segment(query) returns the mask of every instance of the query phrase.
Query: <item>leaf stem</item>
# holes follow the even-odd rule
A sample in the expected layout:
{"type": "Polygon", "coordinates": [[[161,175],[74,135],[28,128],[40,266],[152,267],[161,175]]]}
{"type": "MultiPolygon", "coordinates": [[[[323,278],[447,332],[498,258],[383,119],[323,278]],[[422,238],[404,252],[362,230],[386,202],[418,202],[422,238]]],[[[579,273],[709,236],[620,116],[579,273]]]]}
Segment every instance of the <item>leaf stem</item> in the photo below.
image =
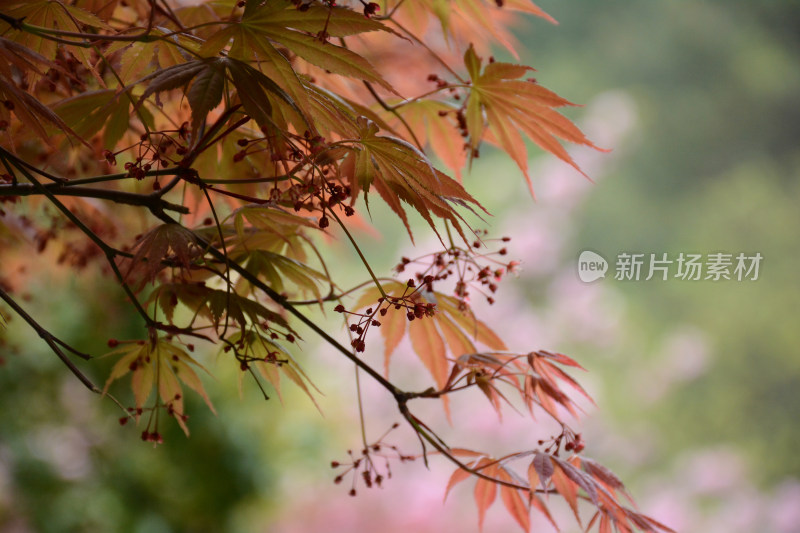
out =
{"type": "Polygon", "coordinates": [[[371,277],[379,291],[384,298],[388,298],[388,297],[369,264],[353,237],[347,229],[345,225],[334,211],[331,208],[329,211],[342,229],[351,243],[371,277]]]}

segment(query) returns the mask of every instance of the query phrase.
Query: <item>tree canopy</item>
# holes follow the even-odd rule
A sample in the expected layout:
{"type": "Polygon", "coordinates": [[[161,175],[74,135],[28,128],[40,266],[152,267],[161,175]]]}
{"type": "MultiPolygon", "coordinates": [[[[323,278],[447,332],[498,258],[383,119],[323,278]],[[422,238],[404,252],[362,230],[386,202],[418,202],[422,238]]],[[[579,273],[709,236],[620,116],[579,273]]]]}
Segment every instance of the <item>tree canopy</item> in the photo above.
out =
{"type": "MultiPolygon", "coordinates": [[[[0,12],[0,172],[0,238],[4,243],[0,297],[12,314],[33,329],[84,386],[119,405],[121,425],[137,425],[142,440],[161,445],[164,425],[175,423],[188,435],[193,428],[184,395],[197,394],[213,412],[213,400],[205,390],[200,345],[211,346],[268,397],[288,383],[322,402],[295,350],[305,335],[317,336],[356,367],[358,375],[381,385],[421,447],[416,455],[397,453],[396,460],[449,460],[455,468],[446,490],[472,479],[479,526],[497,497],[523,530],[529,530],[531,507],[551,520],[549,495],[562,496],[581,523],[579,506],[593,509],[583,527],[600,531],[672,531],[636,510],[617,475],[584,454],[584,438],[568,424],[591,399],[570,373],[583,367],[569,356],[537,346],[511,351],[491,327],[491,316],[477,317],[472,304],[479,297],[493,304],[497,285],[519,265],[508,257],[506,240],[473,227],[488,213],[462,184],[461,175],[488,142],[508,154],[529,184],[527,141],[578,169],[562,141],[597,148],[559,109],[574,104],[537,83],[529,66],[495,60],[489,52],[495,43],[514,53],[508,24],[523,13],[554,23],[552,18],[528,0],[412,0],[383,3],[287,0],[213,1],[191,5],[154,1],[42,1],[4,3],[0,12]],[[58,262],[81,274],[98,271],[115,280],[119,290],[102,298],[133,308],[140,319],[137,337],[122,339],[110,332],[107,353],[88,353],[30,315],[20,294],[19,269],[48,272],[45,251],[56,248],[58,262]],[[562,431],[550,440],[499,456],[473,449],[469,442],[448,443],[413,410],[423,400],[440,402],[449,418],[459,390],[478,389],[499,415],[510,407],[555,420],[562,431]],[[393,278],[377,276],[352,231],[367,224],[376,192],[413,240],[409,212],[419,215],[439,241],[440,250],[413,258],[399,257],[393,278]],[[327,241],[332,234],[349,242],[360,258],[364,283],[343,287],[327,241]],[[390,377],[390,359],[411,353],[427,370],[410,389],[390,377]],[[348,339],[319,325],[309,314],[310,307],[340,314],[348,339]],[[99,360],[114,362],[101,387],[84,370],[99,360]]],[[[382,440],[368,441],[362,432],[362,448],[346,462],[334,463],[337,483],[348,477],[367,487],[384,483],[382,440]]]]}

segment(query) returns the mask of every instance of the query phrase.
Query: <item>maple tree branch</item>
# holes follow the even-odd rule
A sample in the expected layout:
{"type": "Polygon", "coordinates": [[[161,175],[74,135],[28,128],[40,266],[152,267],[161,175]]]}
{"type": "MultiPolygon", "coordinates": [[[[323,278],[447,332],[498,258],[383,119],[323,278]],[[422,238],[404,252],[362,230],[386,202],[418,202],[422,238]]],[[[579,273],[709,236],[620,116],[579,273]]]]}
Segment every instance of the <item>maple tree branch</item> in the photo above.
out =
{"type": "MultiPolygon", "coordinates": [[[[227,264],[228,268],[235,271],[254,286],[265,293],[276,303],[298,318],[329,344],[355,363],[356,367],[363,370],[391,393],[394,397],[401,413],[421,438],[428,442],[437,450],[459,467],[472,474],[496,483],[518,489],[529,490],[529,488],[493,478],[471,468],[456,458],[440,441],[437,437],[424,429],[408,408],[407,403],[409,399],[430,396],[424,392],[420,393],[402,391],[359,358],[352,352],[346,348],[302,313],[285,297],[281,295],[265,284],[243,267],[232,261],[221,251],[200,237],[196,235],[199,244],[218,260],[227,264]]],[[[166,223],[176,223],[172,218],[162,212],[158,212],[154,210],[153,214],[166,223]]]]}
{"type": "MultiPolygon", "coordinates": [[[[97,387],[72,361],[62,349],[62,347],[85,360],[93,359],[90,355],[84,353],[77,350],[58,338],[43,327],[30,315],[0,286],[0,298],[6,302],[26,323],[28,323],[67,367],[74,376],[90,391],[98,394],[102,394],[102,390],[97,387]]],[[[109,398],[113,402],[129,416],[130,415],[120,401],[110,394],[106,394],[109,398]]]]}
{"type": "MultiPolygon", "coordinates": [[[[21,317],[49,344],[52,342],[65,348],[82,359],[87,360],[93,359],[91,355],[79,351],[53,335],[47,330],[35,321],[1,286],[0,289],[0,297],[21,317]]],[[[59,355],[64,355],[63,352],[59,355]]]]}
{"type": "Polygon", "coordinates": [[[466,84],[466,81],[455,71],[437,54],[421,39],[415,35],[409,30],[392,18],[389,20],[414,41],[421,46],[438,62],[456,78],[462,83],[466,84]]]}
{"type": "Polygon", "coordinates": [[[120,204],[149,207],[157,205],[163,209],[177,212],[183,214],[190,214],[189,207],[168,202],[162,199],[160,194],[143,194],[112,190],[77,186],[64,186],[67,184],[57,183],[45,185],[40,184],[44,189],[32,183],[19,183],[17,184],[0,184],[0,197],[7,196],[19,196],[42,195],[67,196],[102,199],[111,201],[120,204]]]}
{"type": "Polygon", "coordinates": [[[405,401],[398,401],[398,406],[401,413],[418,435],[425,439],[431,446],[453,463],[459,468],[479,478],[507,487],[520,490],[531,491],[530,487],[499,479],[493,477],[485,474],[471,467],[459,460],[439,438],[429,432],[423,425],[410,411],[407,406],[405,401]]]}
{"type": "Polygon", "coordinates": [[[354,366],[355,379],[356,385],[356,390],[360,427],[360,431],[362,442],[364,449],[368,449],[369,447],[366,435],[366,427],[363,404],[361,383],[360,378],[360,372],[358,367],[354,366]]]}
{"type": "MultiPolygon", "coordinates": [[[[112,174],[102,175],[85,178],[65,180],[60,184],[64,187],[68,187],[106,182],[118,181],[132,178],[129,172],[121,172],[112,174]]],[[[148,177],[153,177],[171,175],[178,175],[187,171],[181,167],[172,167],[170,168],[154,169],[144,172],[141,176],[148,177]]]]}
{"type": "Polygon", "coordinates": [[[277,175],[279,176],[274,176],[254,178],[230,178],[210,179],[204,178],[203,181],[207,184],[211,185],[218,184],[247,184],[270,183],[280,182],[290,180],[294,177],[290,175],[277,175]]]}
{"type": "Polygon", "coordinates": [[[96,393],[101,393],[101,390],[84,374],[83,374],[64,352],[61,348],[62,346],[86,360],[92,357],[82,353],[70,347],[65,343],[53,335],[39,324],[9,295],[0,286],[0,297],[24,320],[29,324],[59,358],[87,389],[96,393]]]}
{"type": "Polygon", "coordinates": [[[372,271],[371,267],[361,251],[355,240],[347,229],[345,225],[334,211],[333,209],[329,209],[331,214],[345,233],[347,237],[356,251],[359,257],[366,268],[370,276],[381,294],[384,298],[388,297],[373,271],[372,271]]]}
{"type": "MultiPolygon", "coordinates": [[[[336,301],[368,285],[375,283],[375,280],[370,279],[337,294],[332,293],[322,299],[306,300],[288,301],[291,305],[299,306],[319,304],[322,301],[336,301]]],[[[392,278],[380,277],[376,280],[381,281],[392,282],[397,280],[392,278]]]]}
{"type": "MultiPolygon", "coordinates": [[[[357,365],[396,397],[402,396],[403,391],[399,389],[319,326],[288,301],[289,300],[264,283],[244,267],[233,261],[209,242],[195,233],[195,237],[198,244],[216,259],[221,262],[264,293],[277,304],[297,318],[329,344],[357,365]]],[[[151,212],[163,222],[170,224],[177,224],[177,222],[164,212],[151,207],[151,212]]]]}
{"type": "Polygon", "coordinates": [[[406,99],[401,101],[396,104],[390,106],[388,110],[393,111],[405,106],[427,98],[445,90],[450,89],[453,85],[446,85],[431,90],[412,98],[406,99]]]}
{"type": "Polygon", "coordinates": [[[68,37],[72,37],[80,39],[95,40],[145,42],[149,42],[162,39],[162,36],[153,36],[147,33],[136,36],[108,35],[104,35],[53,29],[30,24],[24,22],[24,18],[15,18],[0,11],[0,19],[10,25],[13,29],[26,32],[39,37],[63,44],[87,48],[92,46],[93,44],[89,42],[75,41],[60,38],[55,36],[68,37]]]}
{"type": "MultiPolygon", "coordinates": [[[[262,282],[243,267],[232,261],[222,252],[201,237],[196,235],[198,243],[217,259],[227,264],[229,268],[235,271],[254,286],[265,293],[276,303],[299,319],[329,344],[355,363],[358,368],[364,371],[390,392],[394,396],[400,412],[413,428],[418,435],[460,468],[480,478],[508,487],[527,491],[531,488],[494,478],[469,467],[452,454],[439,438],[422,427],[421,423],[409,410],[407,404],[409,399],[425,397],[425,393],[411,393],[402,391],[327,333],[302,313],[284,297],[262,282]]],[[[177,223],[165,213],[153,211],[154,215],[166,223],[177,223]]]]}
{"type": "Polygon", "coordinates": [[[373,17],[374,19],[379,20],[392,20],[392,18],[394,14],[400,7],[404,2],[404,0],[399,0],[399,2],[388,11],[385,15],[381,16],[373,17]]]}
{"type": "MultiPolygon", "coordinates": [[[[54,29],[31,24],[24,22],[24,18],[15,18],[0,11],[0,19],[16,30],[32,34],[62,44],[87,48],[94,46],[96,41],[150,42],[165,40],[177,34],[184,34],[183,30],[176,31],[163,35],[152,35],[149,28],[143,33],[132,36],[99,34],[54,29]],[[76,41],[59,38],[62,37],[71,37],[77,39],[84,39],[84,41],[76,41]]],[[[174,45],[186,48],[173,41],[169,41],[174,45]]],[[[138,28],[129,28],[133,30],[138,28]]]]}
{"type": "Polygon", "coordinates": [[[363,81],[364,84],[378,104],[385,110],[393,114],[404,126],[412,138],[417,147],[422,151],[424,151],[424,147],[420,142],[416,135],[406,120],[397,110],[395,106],[389,106],[375,90],[373,86],[367,81],[363,81]]]}

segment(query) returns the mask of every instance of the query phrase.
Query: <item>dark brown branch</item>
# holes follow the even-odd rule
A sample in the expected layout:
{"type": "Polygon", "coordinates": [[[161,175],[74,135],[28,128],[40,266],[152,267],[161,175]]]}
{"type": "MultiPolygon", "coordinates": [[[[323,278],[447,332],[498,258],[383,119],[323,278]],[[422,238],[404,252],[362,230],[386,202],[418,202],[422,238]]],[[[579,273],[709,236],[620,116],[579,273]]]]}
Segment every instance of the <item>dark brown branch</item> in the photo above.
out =
{"type": "MultiPolygon", "coordinates": [[[[76,186],[68,187],[60,183],[42,185],[50,193],[55,196],[70,196],[108,200],[120,204],[157,208],[173,211],[183,214],[189,214],[189,208],[185,206],[176,204],[163,200],[160,194],[141,194],[115,190],[76,186]]],[[[28,183],[18,183],[16,184],[0,184],[0,196],[24,196],[45,194],[37,185],[28,183]]]]}
{"type": "Polygon", "coordinates": [[[4,300],[21,318],[27,322],[48,345],[76,377],[91,391],[99,394],[102,391],[86,376],[80,371],[64,352],[61,347],[63,347],[80,357],[86,360],[92,359],[89,355],[81,352],[73,348],[53,335],[32,318],[10,295],[0,287],[0,299],[4,300]]]}
{"type": "MultiPolygon", "coordinates": [[[[424,428],[421,423],[409,410],[407,405],[408,399],[431,396],[427,391],[422,393],[409,393],[400,389],[367,364],[302,313],[283,296],[278,293],[240,265],[232,261],[222,252],[197,235],[198,244],[206,248],[208,252],[218,260],[227,264],[231,270],[236,272],[254,286],[266,294],[276,303],[298,318],[325,341],[344,355],[391,393],[394,397],[401,413],[419,436],[429,443],[439,452],[460,468],[480,478],[508,487],[528,491],[529,487],[494,478],[476,470],[466,465],[450,452],[449,448],[432,432],[424,428]]],[[[166,223],[177,223],[172,218],[162,212],[153,211],[154,215],[166,223]]]]}

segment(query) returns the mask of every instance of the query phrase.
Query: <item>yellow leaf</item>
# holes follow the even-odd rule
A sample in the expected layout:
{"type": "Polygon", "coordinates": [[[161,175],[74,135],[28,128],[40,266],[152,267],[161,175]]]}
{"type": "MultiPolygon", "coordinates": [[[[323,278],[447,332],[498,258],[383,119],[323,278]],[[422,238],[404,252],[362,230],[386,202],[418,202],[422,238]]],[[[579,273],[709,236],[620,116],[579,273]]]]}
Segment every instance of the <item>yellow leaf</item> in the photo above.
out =
{"type": "Polygon", "coordinates": [[[138,408],[142,408],[149,397],[155,381],[154,366],[151,362],[151,355],[148,343],[146,344],[137,366],[132,375],[131,382],[131,387],[134,393],[135,405],[138,408]]]}
{"type": "Polygon", "coordinates": [[[105,383],[103,390],[103,394],[105,394],[112,382],[124,376],[131,371],[132,364],[147,350],[146,346],[133,343],[131,344],[125,344],[118,349],[104,355],[104,357],[115,355],[120,355],[122,356],[112,368],[111,372],[105,383]]]}

